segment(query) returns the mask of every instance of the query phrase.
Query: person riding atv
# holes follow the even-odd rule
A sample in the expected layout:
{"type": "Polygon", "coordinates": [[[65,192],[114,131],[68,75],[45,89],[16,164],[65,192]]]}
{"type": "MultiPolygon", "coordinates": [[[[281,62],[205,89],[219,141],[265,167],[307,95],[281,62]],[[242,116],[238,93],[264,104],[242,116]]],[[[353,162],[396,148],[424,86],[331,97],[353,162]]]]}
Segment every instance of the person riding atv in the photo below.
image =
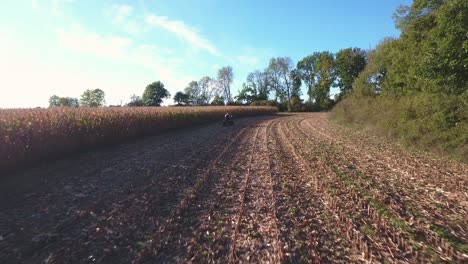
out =
{"type": "Polygon", "coordinates": [[[223,124],[223,126],[229,126],[234,124],[233,120],[232,119],[232,115],[231,115],[228,113],[226,113],[224,117],[223,124]]]}

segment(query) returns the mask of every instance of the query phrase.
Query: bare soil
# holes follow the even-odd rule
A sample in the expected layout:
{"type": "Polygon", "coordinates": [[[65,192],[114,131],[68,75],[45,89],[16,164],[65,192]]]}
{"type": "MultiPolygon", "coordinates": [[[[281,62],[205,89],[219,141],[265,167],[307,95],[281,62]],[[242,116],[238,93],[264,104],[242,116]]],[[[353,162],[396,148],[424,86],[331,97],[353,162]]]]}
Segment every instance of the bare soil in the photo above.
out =
{"type": "Polygon", "coordinates": [[[236,126],[226,127],[215,124],[174,131],[162,135],[76,155],[1,177],[0,188],[0,263],[248,263],[413,263],[417,262],[466,263],[468,259],[468,169],[466,165],[419,153],[413,153],[393,143],[363,132],[356,131],[331,123],[327,114],[295,114],[236,119],[236,126]]]}

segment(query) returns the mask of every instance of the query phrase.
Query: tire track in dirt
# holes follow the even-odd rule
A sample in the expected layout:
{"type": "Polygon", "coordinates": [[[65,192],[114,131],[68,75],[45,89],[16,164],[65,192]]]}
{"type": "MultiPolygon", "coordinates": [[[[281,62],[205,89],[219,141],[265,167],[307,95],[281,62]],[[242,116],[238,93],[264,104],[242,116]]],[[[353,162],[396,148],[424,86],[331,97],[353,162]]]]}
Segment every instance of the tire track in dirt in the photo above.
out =
{"type": "Polygon", "coordinates": [[[280,263],[280,251],[278,245],[278,230],[276,221],[275,204],[275,198],[272,189],[271,175],[267,145],[267,132],[273,121],[269,121],[260,123],[253,143],[248,165],[247,178],[244,192],[243,201],[238,218],[237,224],[230,255],[230,262],[280,263]]]}
{"type": "Polygon", "coordinates": [[[222,157],[213,169],[213,181],[209,181],[204,188],[199,191],[199,195],[185,212],[181,213],[171,228],[178,235],[171,235],[158,247],[154,248],[148,257],[139,259],[135,262],[151,263],[156,262],[185,262],[189,261],[202,262],[217,262],[223,259],[227,261],[233,231],[233,226],[240,201],[240,194],[245,183],[247,156],[245,150],[249,148],[253,132],[249,127],[247,132],[226,155],[222,157]]]}
{"type": "MultiPolygon", "coordinates": [[[[389,216],[389,211],[381,211],[384,206],[382,200],[378,201],[378,193],[374,192],[376,187],[368,177],[365,179],[354,178],[349,176],[354,175],[348,171],[339,165],[342,160],[346,160],[346,157],[341,157],[330,156],[326,150],[329,146],[319,144],[321,142],[313,143],[314,136],[304,132],[298,124],[302,122],[298,118],[294,118],[288,121],[290,131],[294,131],[297,135],[301,133],[307,143],[310,144],[310,148],[315,150],[309,156],[315,156],[322,157],[327,165],[331,168],[341,181],[347,184],[343,187],[351,188],[351,193],[360,194],[359,203],[366,207],[367,205],[367,215],[370,217],[365,227],[372,223],[372,220],[388,222],[389,225],[393,226],[393,231],[389,233],[386,230],[383,234],[378,226],[373,232],[372,236],[374,240],[380,234],[382,238],[381,241],[385,241],[385,236],[389,237],[393,236],[393,244],[398,244],[398,248],[408,250],[410,254],[404,253],[413,258],[436,258],[431,261],[438,261],[454,259],[459,261],[464,258],[448,245],[447,241],[441,240],[440,238],[434,237],[434,233],[425,233],[427,238],[428,244],[422,244],[424,248],[432,247],[433,253],[424,249],[422,252],[415,249],[421,247],[421,240],[415,241],[416,238],[421,236],[420,229],[421,225],[417,225],[415,231],[411,231],[410,225],[401,227],[401,222],[405,220],[397,217],[398,215],[389,216]],[[378,215],[375,214],[377,209],[378,215]],[[385,215],[385,217],[378,216],[385,215]]],[[[416,218],[415,222],[418,223],[416,218]]]]}
{"type": "MultiPolygon", "coordinates": [[[[455,163],[442,159],[433,157],[425,153],[410,153],[398,145],[389,143],[382,139],[361,131],[356,131],[337,125],[331,125],[326,119],[324,114],[319,118],[310,118],[305,121],[315,130],[344,147],[362,150],[354,154],[358,155],[362,155],[376,166],[386,167],[389,171],[398,172],[404,177],[411,177],[417,185],[415,187],[422,187],[430,191],[439,191],[439,195],[454,196],[453,192],[460,192],[466,196],[468,183],[465,176],[468,172],[468,168],[463,163],[455,163]],[[445,188],[449,193],[444,195],[445,188]],[[434,186],[434,182],[439,183],[434,186]]],[[[454,202],[457,199],[452,197],[454,202]]]]}
{"type": "Polygon", "coordinates": [[[216,167],[224,160],[227,153],[231,150],[231,152],[235,152],[234,149],[231,149],[234,144],[240,137],[240,132],[223,150],[219,156],[212,162],[210,167],[207,170],[200,178],[200,179],[190,191],[184,197],[177,208],[172,212],[170,216],[159,229],[156,233],[152,234],[148,240],[147,238],[148,243],[145,247],[137,256],[133,262],[134,263],[146,262],[148,257],[150,258],[159,253],[158,250],[170,241],[169,240],[174,233],[180,232],[179,228],[180,228],[178,219],[182,218],[186,212],[185,211],[196,199],[198,195],[208,181],[212,180],[214,173],[217,169],[216,167]]]}
{"type": "Polygon", "coordinates": [[[413,194],[424,195],[430,195],[434,203],[439,207],[447,207],[448,203],[453,210],[460,210],[468,211],[468,202],[463,202],[468,196],[468,184],[465,175],[468,175],[468,168],[460,164],[453,166],[445,162],[428,160],[428,157],[418,160],[402,151],[398,154],[393,149],[397,147],[389,144],[384,146],[382,142],[373,142],[371,137],[367,137],[365,142],[357,133],[350,130],[345,130],[348,136],[344,136],[336,132],[344,129],[340,126],[336,125],[332,127],[326,121],[319,119],[309,118],[302,123],[322,136],[322,140],[326,140],[327,144],[335,146],[348,153],[353,153],[350,156],[355,164],[365,169],[371,169],[376,172],[384,173],[405,186],[410,189],[413,194]]]}
{"type": "MultiPolygon", "coordinates": [[[[190,185],[202,171],[198,168],[208,161],[207,155],[212,147],[221,146],[225,138],[216,136],[212,139],[214,145],[194,149],[189,155],[181,155],[177,152],[173,163],[164,163],[168,159],[157,160],[155,164],[161,170],[157,173],[143,169],[144,175],[139,177],[151,178],[151,183],[141,186],[142,180],[132,181],[126,189],[116,189],[116,195],[102,195],[96,199],[88,206],[80,206],[78,211],[74,211],[67,217],[55,216],[58,218],[52,226],[38,223],[31,223],[39,228],[39,235],[30,242],[22,240],[20,245],[13,247],[14,251],[2,250],[0,258],[7,262],[22,262],[35,263],[39,259],[44,259],[50,262],[96,261],[116,258],[122,260],[132,255],[143,235],[146,230],[155,230],[169,213],[171,207],[177,204],[180,191],[176,186],[190,185]],[[158,179],[165,175],[165,180],[158,179]],[[191,175],[193,171],[197,171],[195,175],[191,175]]],[[[188,133],[189,137],[177,142],[177,136],[174,136],[175,143],[170,140],[171,136],[162,144],[161,149],[135,151],[135,146],[142,145],[153,140],[145,140],[141,143],[131,144],[122,148],[133,151],[129,155],[136,156],[154,154],[158,157],[158,151],[165,149],[164,144],[174,147],[173,143],[190,150],[193,141],[192,134],[188,133]]],[[[217,133],[210,125],[197,130],[202,133],[217,133]]],[[[9,249],[8,243],[14,242],[3,238],[0,242],[3,249],[9,249]]],[[[242,121],[236,127],[242,128],[256,118],[242,121]]],[[[239,133],[237,128],[228,131],[227,138],[232,133],[239,133]]],[[[58,201],[48,201],[48,206],[54,206],[58,201]]],[[[106,156],[106,149],[104,153],[92,154],[94,156],[106,156]]],[[[10,230],[12,226],[6,225],[0,230],[10,230]]],[[[87,172],[91,174],[101,167],[87,172]]],[[[122,166],[116,163],[115,170],[122,166]]],[[[103,164],[109,164],[108,160],[103,160],[103,164]]],[[[135,165],[145,161],[139,159],[135,165]]],[[[171,157],[172,153],[167,153],[166,157],[171,157]]],[[[132,172],[136,168],[131,166],[132,172]]],[[[5,238],[5,233],[0,234],[5,238]]],[[[72,182],[68,184],[74,187],[72,182]]]]}
{"type": "MultiPolygon", "coordinates": [[[[374,200],[393,214],[394,222],[403,222],[407,224],[402,227],[406,232],[410,232],[414,238],[423,236],[427,245],[431,247],[441,255],[445,255],[448,258],[456,258],[461,253],[456,253],[453,246],[458,246],[457,241],[463,241],[467,236],[462,223],[456,225],[455,230],[448,224],[446,219],[454,219],[443,213],[443,209],[439,208],[433,208],[424,201],[425,196],[419,196],[414,194],[409,190],[399,188],[398,184],[389,179],[389,175],[373,170],[367,170],[359,171],[354,166],[352,153],[341,153],[341,151],[333,146],[333,142],[327,141],[319,137],[324,135],[317,133],[308,132],[301,127],[301,123],[296,119],[293,123],[295,131],[299,131],[309,140],[315,141],[325,159],[333,164],[332,166],[349,176],[353,178],[353,184],[361,191],[366,191],[374,200]],[[440,238],[438,234],[429,229],[431,223],[435,223],[451,231],[451,236],[446,240],[440,238]],[[392,191],[386,186],[392,186],[392,191]],[[437,249],[442,245],[440,250],[437,249]],[[410,207],[412,212],[408,210],[410,207]]],[[[464,214],[461,210],[456,216],[460,217],[464,214]]],[[[424,242],[418,239],[418,243],[424,242]]],[[[462,219],[459,221],[467,221],[462,219]]]]}
{"type": "Polygon", "coordinates": [[[282,118],[281,122],[276,123],[270,134],[269,140],[270,154],[275,182],[275,191],[277,195],[277,210],[278,222],[283,253],[283,262],[292,263],[326,263],[330,262],[337,263],[348,263],[353,260],[351,244],[336,232],[335,215],[327,206],[318,188],[316,179],[311,179],[303,164],[299,161],[294,149],[282,131],[282,123],[286,120],[282,118]]]}
{"type": "MultiPolygon", "coordinates": [[[[295,121],[294,117],[282,123],[285,137],[289,139],[294,149],[298,152],[298,156],[303,164],[307,164],[311,163],[316,166],[315,170],[325,172],[318,180],[322,190],[328,192],[327,196],[331,198],[332,207],[338,207],[339,218],[345,226],[341,231],[354,241],[353,245],[357,245],[357,249],[362,252],[364,260],[390,261],[392,263],[407,263],[411,261],[395,242],[390,242],[387,240],[388,236],[383,232],[378,232],[379,229],[374,229],[373,224],[377,216],[371,213],[367,209],[369,205],[361,196],[360,194],[348,186],[333,169],[319,159],[317,159],[317,153],[310,153],[306,148],[314,149],[318,146],[311,145],[307,138],[298,135],[299,132],[291,128],[291,124],[295,121]],[[343,221],[342,217],[347,217],[348,221],[343,221]]],[[[399,235],[398,240],[402,239],[399,235]]],[[[398,238],[394,237],[394,240],[398,238]]]]}

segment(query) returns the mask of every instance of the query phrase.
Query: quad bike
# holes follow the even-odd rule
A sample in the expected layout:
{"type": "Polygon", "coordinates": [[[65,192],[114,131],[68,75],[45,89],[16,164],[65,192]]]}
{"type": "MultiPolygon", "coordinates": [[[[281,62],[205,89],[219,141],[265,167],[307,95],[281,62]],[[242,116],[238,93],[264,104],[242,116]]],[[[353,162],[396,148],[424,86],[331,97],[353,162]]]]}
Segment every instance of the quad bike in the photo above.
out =
{"type": "Polygon", "coordinates": [[[224,127],[226,126],[230,126],[234,125],[234,121],[231,119],[227,119],[229,120],[223,120],[222,126],[224,127]]]}

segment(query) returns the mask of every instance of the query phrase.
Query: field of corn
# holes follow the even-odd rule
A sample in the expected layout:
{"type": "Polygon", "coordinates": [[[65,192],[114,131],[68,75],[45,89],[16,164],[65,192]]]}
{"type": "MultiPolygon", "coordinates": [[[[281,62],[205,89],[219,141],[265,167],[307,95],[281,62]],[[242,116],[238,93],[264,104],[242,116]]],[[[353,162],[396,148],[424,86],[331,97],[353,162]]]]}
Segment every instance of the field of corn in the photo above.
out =
{"type": "Polygon", "coordinates": [[[0,263],[292,263],[468,263],[468,169],[466,165],[423,153],[411,152],[395,144],[361,131],[356,131],[331,123],[325,113],[267,115],[235,119],[235,126],[222,128],[218,122],[133,141],[101,150],[97,150],[6,175],[9,181],[0,179],[0,263]]]}
{"type": "Polygon", "coordinates": [[[222,120],[225,113],[229,112],[236,117],[240,117],[274,113],[276,108],[264,107],[144,107],[140,108],[65,108],[43,109],[26,109],[0,110],[0,171],[28,164],[35,161],[58,157],[75,151],[114,143],[135,137],[153,135],[169,129],[187,127],[198,124],[222,120]]]}

